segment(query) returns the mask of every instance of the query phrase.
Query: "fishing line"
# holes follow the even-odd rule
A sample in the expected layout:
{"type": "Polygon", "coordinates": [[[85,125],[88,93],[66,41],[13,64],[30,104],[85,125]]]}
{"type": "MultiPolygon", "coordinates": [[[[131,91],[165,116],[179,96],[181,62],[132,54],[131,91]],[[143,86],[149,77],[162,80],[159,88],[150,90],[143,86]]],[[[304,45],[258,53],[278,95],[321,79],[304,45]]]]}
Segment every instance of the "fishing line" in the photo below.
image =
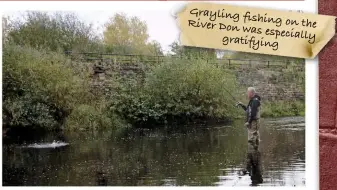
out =
{"type": "MultiPolygon", "coordinates": [[[[235,102],[238,102],[234,96],[225,88],[223,86],[223,88],[232,98],[235,102]]],[[[222,80],[222,82],[225,82],[225,80],[222,80]]]]}
{"type": "MultiPolygon", "coordinates": [[[[234,96],[225,88],[224,89],[232,98],[237,104],[238,102],[234,96]]],[[[231,104],[232,105],[237,108],[239,106],[231,104]]]]}
{"type": "MultiPolygon", "coordinates": [[[[225,88],[223,86],[223,88],[232,98],[237,104],[239,101],[237,101],[235,97],[225,88]]],[[[234,105],[232,106],[236,107],[238,106],[234,105]]],[[[224,81],[223,80],[223,82],[224,82],[224,81]]]]}
{"type": "Polygon", "coordinates": [[[225,88],[223,89],[232,97],[234,101],[238,102],[234,96],[225,88]]]}

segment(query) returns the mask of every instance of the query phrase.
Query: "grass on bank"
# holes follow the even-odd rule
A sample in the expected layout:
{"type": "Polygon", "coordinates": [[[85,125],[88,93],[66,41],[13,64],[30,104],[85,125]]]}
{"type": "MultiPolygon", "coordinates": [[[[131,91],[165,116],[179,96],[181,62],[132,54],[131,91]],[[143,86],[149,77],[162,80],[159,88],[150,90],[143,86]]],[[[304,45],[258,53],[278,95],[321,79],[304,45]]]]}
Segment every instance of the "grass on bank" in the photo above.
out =
{"type": "Polygon", "coordinates": [[[276,101],[272,102],[264,102],[262,106],[262,111],[261,116],[264,117],[277,117],[296,116],[304,116],[305,114],[305,102],[303,101],[276,101]]]}

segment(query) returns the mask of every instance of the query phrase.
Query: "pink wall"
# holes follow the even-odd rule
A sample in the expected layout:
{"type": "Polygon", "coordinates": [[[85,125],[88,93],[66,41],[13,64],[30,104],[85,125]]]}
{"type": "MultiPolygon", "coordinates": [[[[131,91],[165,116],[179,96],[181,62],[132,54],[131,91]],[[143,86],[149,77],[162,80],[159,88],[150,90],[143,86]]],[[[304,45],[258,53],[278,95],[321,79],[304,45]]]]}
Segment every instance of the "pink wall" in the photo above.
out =
{"type": "MultiPolygon", "coordinates": [[[[319,137],[320,159],[320,190],[332,190],[337,189],[337,141],[337,132],[336,134],[337,120],[337,40],[336,36],[319,55],[319,113],[320,133],[319,137]]],[[[337,0],[319,0],[318,4],[319,14],[321,14],[337,16],[337,0]]]]}

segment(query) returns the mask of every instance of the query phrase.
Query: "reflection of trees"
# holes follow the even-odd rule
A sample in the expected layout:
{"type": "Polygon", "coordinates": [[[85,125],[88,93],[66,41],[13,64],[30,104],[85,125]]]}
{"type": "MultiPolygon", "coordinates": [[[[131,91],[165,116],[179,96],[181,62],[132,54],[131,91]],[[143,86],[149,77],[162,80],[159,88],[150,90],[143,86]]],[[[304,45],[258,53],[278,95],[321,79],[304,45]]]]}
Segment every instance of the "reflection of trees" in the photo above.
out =
{"type": "MultiPolygon", "coordinates": [[[[247,150],[247,143],[246,130],[241,122],[233,123],[233,127],[188,129],[183,132],[169,132],[155,131],[143,137],[137,134],[131,135],[121,140],[107,140],[99,134],[83,138],[75,134],[68,134],[67,138],[72,139],[71,146],[63,149],[49,150],[17,150],[4,153],[4,164],[5,180],[9,181],[8,173],[20,170],[22,175],[16,175],[21,178],[24,185],[119,185],[123,186],[146,185],[162,185],[166,183],[177,185],[212,185],[218,181],[218,175],[227,175],[223,169],[230,168],[237,168],[242,162],[247,150]]],[[[289,157],[299,150],[304,150],[304,132],[275,131],[265,127],[261,132],[262,143],[261,141],[262,162],[264,169],[273,170],[280,170],[280,168],[268,168],[272,163],[279,162],[280,167],[283,162],[289,161],[289,157]]],[[[16,183],[13,178],[11,183],[16,183]]],[[[274,176],[278,178],[282,176],[274,176]]]]}

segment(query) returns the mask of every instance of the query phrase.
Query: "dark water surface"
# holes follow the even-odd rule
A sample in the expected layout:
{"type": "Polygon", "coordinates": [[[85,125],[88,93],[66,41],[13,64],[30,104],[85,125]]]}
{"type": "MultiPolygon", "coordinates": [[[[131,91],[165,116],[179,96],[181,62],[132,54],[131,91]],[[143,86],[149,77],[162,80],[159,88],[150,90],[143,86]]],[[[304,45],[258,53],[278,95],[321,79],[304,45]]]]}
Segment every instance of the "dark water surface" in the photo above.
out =
{"type": "MultiPolygon", "coordinates": [[[[70,145],[57,148],[37,148],[3,147],[3,185],[75,186],[109,185],[114,186],[147,186],[151,185],[166,186],[251,186],[251,181],[248,175],[240,177],[238,173],[244,166],[247,150],[247,132],[240,120],[228,126],[219,126],[190,128],[183,131],[169,132],[162,130],[141,133],[137,132],[121,140],[111,139],[108,133],[79,136],[75,134],[64,134],[63,139],[70,145]]],[[[260,147],[263,182],[260,186],[305,186],[305,126],[303,116],[294,118],[264,119],[261,124],[260,134],[261,138],[260,147]]],[[[46,137],[45,142],[53,142],[56,136],[46,137]]]]}

